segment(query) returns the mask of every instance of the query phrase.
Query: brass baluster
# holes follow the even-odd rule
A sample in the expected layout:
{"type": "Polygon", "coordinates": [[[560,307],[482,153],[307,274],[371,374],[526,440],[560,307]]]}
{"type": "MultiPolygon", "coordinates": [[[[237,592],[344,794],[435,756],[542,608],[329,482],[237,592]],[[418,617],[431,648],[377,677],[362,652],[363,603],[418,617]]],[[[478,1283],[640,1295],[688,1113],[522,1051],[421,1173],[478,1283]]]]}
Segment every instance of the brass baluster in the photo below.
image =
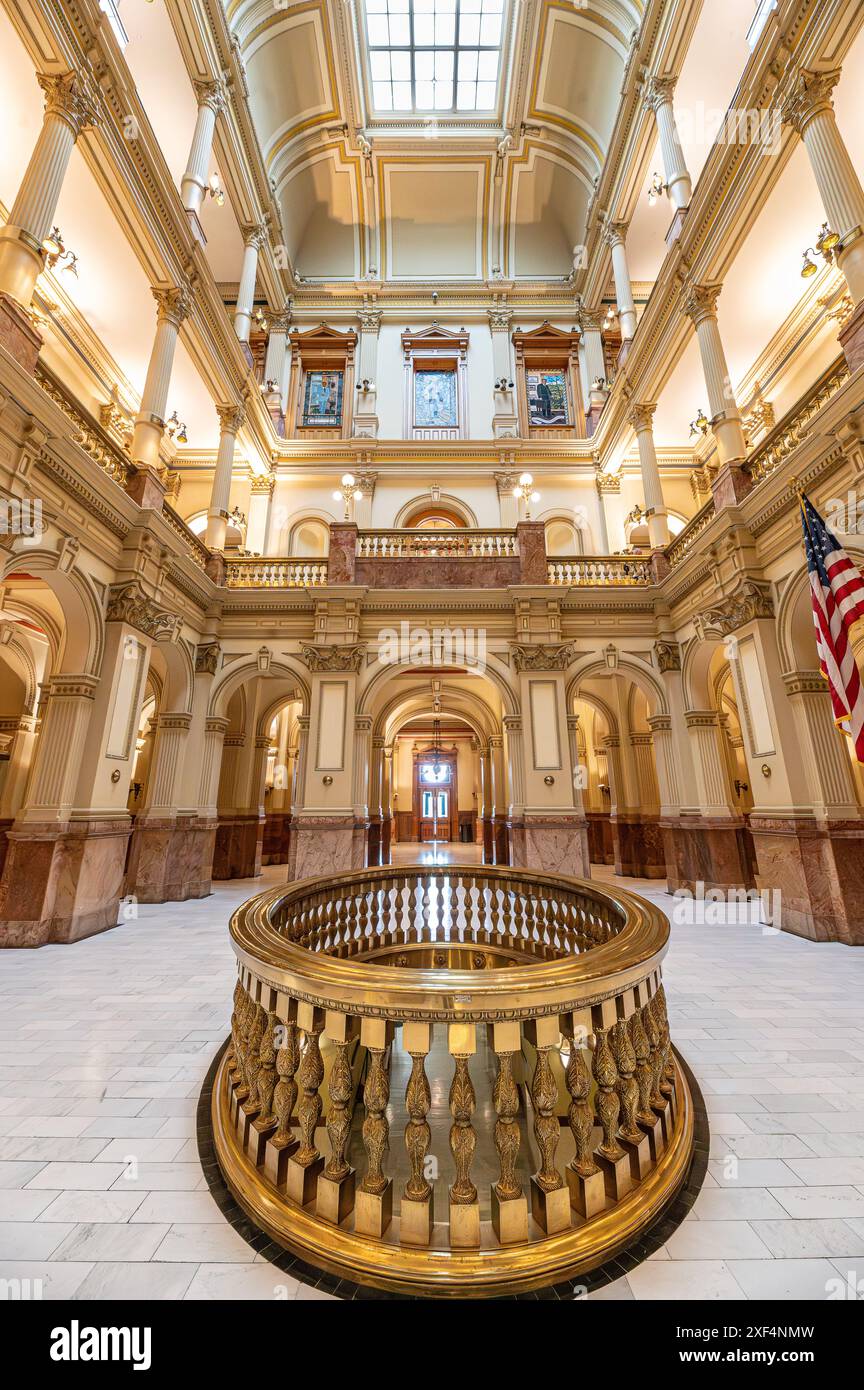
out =
{"type": "Polygon", "coordinates": [[[652,1068],[652,1085],[651,1106],[660,1116],[666,1145],[670,1143],[672,1136],[672,1114],[668,1095],[665,1088],[668,1084],[666,1076],[666,1068],[671,1048],[668,1029],[664,1024],[662,1010],[655,993],[646,1006],[646,1011],[653,1025],[653,1032],[649,1032],[649,1037],[653,1042],[651,1062],[652,1068]]]}
{"type": "Polygon", "coordinates": [[[569,1096],[568,1121],[575,1145],[575,1155],[565,1171],[570,1195],[571,1206],[588,1220],[605,1207],[605,1183],[603,1174],[594,1159],[591,1148],[594,1124],[594,1114],[590,1099],[590,1076],[582,1053],[582,1039],[590,1026],[590,1014],[584,1019],[579,1015],[574,1015],[569,1026],[570,1052],[565,1076],[569,1096]]]}
{"type": "Polygon", "coordinates": [[[298,1087],[295,1077],[300,1058],[295,1022],[289,1020],[279,1025],[279,1034],[277,1039],[280,1043],[276,1055],[276,1071],[278,1079],[274,1090],[273,1107],[277,1122],[276,1134],[269,1138],[265,1155],[265,1173],[277,1187],[285,1181],[288,1157],[299,1147],[299,1142],[292,1134],[291,1119],[298,1092],[298,1087]]]}
{"type": "Polygon", "coordinates": [[[516,1022],[504,1022],[491,1025],[491,1042],[498,1059],[498,1070],[493,1087],[493,1102],[497,1117],[494,1129],[494,1139],[499,1161],[499,1176],[491,1191],[492,1224],[501,1245],[526,1241],[528,1237],[528,1215],[527,1200],[515,1173],[521,1139],[520,1127],[517,1119],[520,1104],[519,1093],[513,1073],[513,1056],[521,1053],[520,1025],[516,1022]]]}
{"type": "Polygon", "coordinates": [[[448,1048],[454,1059],[454,1073],[449,1094],[449,1107],[453,1122],[449,1134],[449,1144],[455,1167],[455,1178],[449,1189],[450,1243],[454,1247],[480,1246],[480,1218],[477,1191],[470,1175],[477,1140],[472,1121],[476,1103],[476,1097],[468,1066],[469,1057],[476,1052],[476,1030],[474,1024],[454,1024],[449,1027],[448,1048]]]}
{"type": "Polygon", "coordinates": [[[275,1066],[276,1057],[275,1042],[275,1032],[278,1022],[275,1013],[271,1011],[267,1013],[266,1025],[262,1038],[259,1055],[260,1063],[258,1078],[258,1093],[260,1105],[260,1112],[256,1123],[266,1128],[272,1127],[275,1122],[272,1106],[276,1081],[275,1066]]]}
{"type": "MultiPolygon", "coordinates": [[[[595,1153],[595,1158],[604,1175],[607,1194],[615,1201],[620,1200],[632,1186],[632,1176],[629,1156],[617,1141],[616,1135],[620,1112],[620,1100],[617,1092],[618,1072],[609,1041],[609,1026],[597,1026],[595,1030],[595,1047],[593,1059],[593,1075],[598,1088],[596,1101],[598,1117],[603,1131],[602,1140],[595,1153]]],[[[608,1019],[610,1027],[614,1022],[614,1001],[607,1001],[608,1005],[597,1006],[604,1020],[608,1019]]]]}
{"type": "Polygon", "coordinates": [[[560,1021],[556,1015],[530,1021],[526,1026],[526,1036],[536,1049],[536,1062],[531,1084],[531,1095],[534,1114],[533,1129],[540,1155],[540,1168],[531,1178],[532,1213],[540,1228],[551,1235],[570,1226],[570,1196],[555,1162],[560,1136],[560,1127],[557,1115],[558,1087],[550,1064],[550,1053],[560,1045],[560,1021]]]}
{"type": "Polygon", "coordinates": [[[318,1179],[325,1163],[315,1143],[315,1132],[323,1110],[320,1088],[324,1075],[324,1066],[320,1050],[320,1036],[323,1026],[322,1011],[302,1002],[298,1007],[298,1024],[306,1037],[297,1076],[301,1094],[297,1112],[301,1139],[300,1146],[288,1161],[286,1188],[288,1195],[300,1205],[306,1205],[316,1193],[318,1179]]]}
{"type": "Polygon", "coordinates": [[[636,1182],[645,1177],[651,1165],[649,1141],[637,1121],[639,1101],[639,1087],[635,1078],[636,1056],[627,1023],[621,1018],[612,1031],[611,1040],[612,1048],[619,1074],[617,1090],[621,1107],[622,1122],[619,1133],[619,1142],[630,1155],[632,1176],[636,1182]]]}
{"type": "MultiPolygon", "coordinates": [[[[631,1033],[636,1059],[636,1078],[639,1091],[639,1107],[637,1113],[637,1121],[640,1128],[648,1136],[651,1159],[656,1162],[665,1147],[664,1129],[659,1116],[653,1106],[654,1071],[651,1037],[656,1031],[646,1008],[637,1008],[631,1020],[631,1033]]],[[[640,996],[648,988],[642,984],[639,988],[640,996]]]]}
{"type": "Polygon", "coordinates": [[[336,1011],[327,1011],[324,1032],[335,1050],[329,1077],[329,1105],[326,1127],[330,1148],[330,1156],[325,1164],[317,1186],[316,1214],[337,1226],[353,1211],[355,1200],[355,1172],[346,1158],[351,1126],[351,1102],[353,1091],[351,1056],[356,1030],[353,1020],[336,1011]]]}
{"type": "Polygon", "coordinates": [[[427,1118],[431,1103],[431,1091],[425,1068],[425,1060],[431,1046],[432,1026],[421,1022],[406,1022],[403,1026],[403,1044],[412,1061],[412,1069],[406,1088],[406,1108],[409,1118],[403,1135],[411,1169],[411,1176],[406,1184],[400,1210],[400,1240],[406,1244],[426,1246],[430,1243],[434,1221],[434,1191],[425,1174],[426,1157],[431,1143],[431,1131],[427,1118]]]}
{"type": "Polygon", "coordinates": [[[259,1111],[258,1093],[258,1074],[260,1070],[260,1049],[267,1017],[259,1004],[255,1004],[253,1010],[248,1035],[246,1065],[246,1078],[248,1095],[241,1108],[249,1120],[259,1111]]]}
{"type": "Polygon", "coordinates": [[[389,1077],[385,1061],[385,1053],[390,1040],[387,1025],[382,1020],[363,1018],[361,1025],[361,1043],[369,1049],[369,1062],[363,1090],[365,1114],[362,1130],[363,1142],[367,1158],[367,1168],[357,1193],[355,1217],[355,1231],[380,1238],[389,1225],[392,1217],[392,1180],[383,1173],[383,1160],[389,1141],[389,1124],[386,1111],[389,1100],[389,1077]]]}

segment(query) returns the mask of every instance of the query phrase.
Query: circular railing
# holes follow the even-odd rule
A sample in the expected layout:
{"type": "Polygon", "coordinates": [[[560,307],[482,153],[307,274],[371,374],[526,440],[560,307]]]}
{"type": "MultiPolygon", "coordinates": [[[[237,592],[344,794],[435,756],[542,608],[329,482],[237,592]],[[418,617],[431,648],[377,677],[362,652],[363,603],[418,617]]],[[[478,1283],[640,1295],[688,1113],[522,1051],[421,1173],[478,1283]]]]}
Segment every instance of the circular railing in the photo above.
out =
{"type": "Polygon", "coordinates": [[[672,1050],[660,966],[668,944],[668,922],[654,906],[623,890],[608,891],[586,881],[506,868],[375,868],[273,889],[250,900],[233,915],[230,930],[239,970],[229,1044],[214,1088],[213,1115],[217,1155],[228,1184],[251,1217],[287,1248],[334,1272],[396,1291],[480,1295],[538,1286],[596,1266],[628,1243],[662,1211],[685,1177],[692,1147],[692,1111],[685,1080],[672,1050]]]}

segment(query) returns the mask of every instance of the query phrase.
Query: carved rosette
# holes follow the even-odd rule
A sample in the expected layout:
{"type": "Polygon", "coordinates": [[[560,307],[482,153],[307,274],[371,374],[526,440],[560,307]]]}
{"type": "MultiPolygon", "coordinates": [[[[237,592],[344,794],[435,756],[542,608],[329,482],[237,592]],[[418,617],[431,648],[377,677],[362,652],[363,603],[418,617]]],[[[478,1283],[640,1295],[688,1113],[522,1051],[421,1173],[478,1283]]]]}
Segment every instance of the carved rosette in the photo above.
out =
{"type": "Polygon", "coordinates": [[[596,1028],[596,1047],[593,1056],[593,1075],[598,1088],[597,1099],[597,1112],[603,1131],[603,1138],[598,1151],[613,1162],[623,1156],[623,1151],[615,1138],[620,1114],[620,1101],[617,1093],[618,1073],[613,1054],[609,1044],[608,1029],[596,1028]]]}
{"type": "Polygon", "coordinates": [[[521,1195],[522,1189],[516,1178],[515,1171],[521,1136],[517,1117],[519,1109],[519,1095],[512,1071],[512,1053],[498,1053],[499,1068],[493,1087],[493,1102],[497,1117],[494,1132],[494,1140],[499,1159],[500,1171],[495,1190],[500,1200],[505,1201],[515,1199],[521,1195]]]}
{"type": "Polygon", "coordinates": [[[298,1093],[298,1085],[294,1078],[299,1064],[299,1051],[295,1023],[289,1022],[283,1026],[284,1040],[276,1055],[276,1068],[278,1079],[274,1094],[274,1110],[277,1120],[277,1131],[274,1142],[280,1147],[285,1147],[291,1140],[291,1118],[298,1093]]]}
{"type": "Polygon", "coordinates": [[[549,1057],[550,1048],[538,1048],[537,1059],[531,1086],[531,1093],[534,1112],[534,1132],[540,1154],[540,1166],[536,1176],[537,1183],[546,1192],[551,1192],[563,1186],[563,1180],[555,1165],[555,1158],[560,1136],[560,1126],[555,1112],[558,1094],[557,1085],[550,1066],[549,1057]]]}
{"type": "Polygon", "coordinates": [[[455,1204],[464,1205],[472,1203],[477,1199],[477,1190],[470,1177],[470,1170],[476,1147],[476,1134],[473,1128],[472,1119],[476,1104],[476,1098],[468,1067],[468,1057],[457,1054],[454,1058],[455,1069],[449,1095],[449,1107],[453,1121],[449,1136],[449,1144],[455,1167],[455,1179],[449,1190],[450,1200],[455,1204]]]}
{"type": "Polygon", "coordinates": [[[361,1190],[374,1195],[380,1195],[385,1191],[388,1181],[383,1171],[383,1161],[389,1139],[389,1124],[386,1114],[386,1109],[389,1099],[389,1077],[384,1062],[384,1052],[380,1049],[370,1049],[370,1063],[364,1086],[363,1096],[366,1113],[362,1130],[363,1141],[367,1156],[367,1170],[361,1184],[361,1190]]]}
{"type": "Polygon", "coordinates": [[[331,1151],[331,1155],[324,1168],[324,1175],[330,1179],[337,1181],[348,1175],[350,1168],[345,1155],[350,1131],[351,1117],[349,1106],[352,1092],[352,1073],[348,1055],[350,1044],[349,1040],[334,1042],[336,1053],[330,1073],[329,1084],[330,1105],[326,1125],[331,1151]]]}
{"type": "Polygon", "coordinates": [[[320,1051],[320,1037],[321,1025],[317,1024],[306,1032],[306,1042],[297,1076],[302,1093],[298,1110],[298,1119],[302,1143],[295,1156],[296,1162],[306,1168],[318,1159],[319,1152],[315,1144],[315,1132],[323,1110],[323,1103],[319,1089],[325,1073],[320,1051]]]}
{"type": "Polygon", "coordinates": [[[566,1072],[566,1085],[571,1098],[568,1113],[568,1121],[574,1141],[575,1153],[570,1165],[574,1171],[585,1178],[599,1171],[592,1157],[591,1146],[594,1117],[589,1099],[590,1091],[590,1077],[580,1048],[574,1039],[571,1043],[570,1055],[566,1072]]]}
{"type": "Polygon", "coordinates": [[[430,1196],[432,1189],[425,1176],[425,1160],[431,1141],[431,1130],[426,1118],[431,1105],[431,1090],[425,1070],[425,1053],[411,1053],[412,1069],[406,1089],[406,1107],[409,1117],[405,1132],[405,1145],[411,1168],[411,1175],[405,1187],[405,1195],[409,1200],[426,1201],[430,1196]]]}

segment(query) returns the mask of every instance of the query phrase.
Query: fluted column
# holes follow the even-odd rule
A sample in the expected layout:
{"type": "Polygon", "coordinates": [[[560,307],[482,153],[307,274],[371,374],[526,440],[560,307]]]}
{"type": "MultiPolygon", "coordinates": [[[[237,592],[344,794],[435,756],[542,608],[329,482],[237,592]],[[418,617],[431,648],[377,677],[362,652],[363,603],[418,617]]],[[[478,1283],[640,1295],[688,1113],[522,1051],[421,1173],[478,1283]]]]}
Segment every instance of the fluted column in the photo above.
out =
{"type": "Polygon", "coordinates": [[[592,311],[582,308],[578,316],[578,325],[580,329],[580,338],[578,358],[585,411],[586,433],[590,437],[595,431],[608,395],[608,388],[606,384],[606,369],[601,331],[602,317],[599,311],[592,311]]]}
{"type": "Polygon", "coordinates": [[[670,200],[676,210],[687,208],[692,196],[692,183],[686,164],[678,133],[673,102],[673,97],[677,79],[670,77],[655,77],[650,78],[645,95],[645,105],[654,112],[660,141],[666,185],[670,200]]]}
{"type": "Polygon", "coordinates": [[[305,803],[305,787],[306,769],[308,758],[308,739],[310,723],[309,715],[300,714],[298,718],[298,747],[295,765],[295,773],[292,794],[292,811],[295,812],[303,807],[305,803]]]}
{"type": "Polygon", "coordinates": [[[656,763],[656,775],[658,786],[661,816],[677,815],[680,811],[681,793],[680,775],[670,715],[657,715],[648,717],[649,726],[652,732],[656,763]]]}
{"type": "Polygon", "coordinates": [[[511,798],[509,810],[511,815],[521,815],[524,808],[524,790],[523,733],[521,716],[505,716],[503,722],[506,733],[507,760],[509,769],[511,798]]]}
{"type": "Polygon", "coordinates": [[[378,433],[377,395],[378,345],[382,313],[380,309],[365,306],[359,313],[359,334],[356,400],[352,423],[352,431],[355,437],[376,438],[378,433]],[[373,389],[363,391],[362,384],[364,380],[370,381],[373,389]]]}
{"type": "Polygon", "coordinates": [[[243,229],[244,245],[244,253],[238,291],[234,322],[235,333],[240,342],[248,345],[250,334],[257,275],[258,254],[267,234],[264,225],[257,224],[243,229]]]}
{"type": "Polygon", "coordinates": [[[222,717],[211,717],[206,719],[204,729],[204,738],[199,795],[200,811],[201,816],[215,819],[218,814],[218,791],[222,766],[223,749],[229,721],[222,717]]]}
{"type": "Polygon", "coordinates": [[[685,721],[691,738],[694,755],[694,762],[701,812],[703,816],[727,818],[733,814],[730,799],[725,767],[721,749],[719,723],[717,711],[685,711],[685,721]]]}
{"type": "Polygon", "coordinates": [[[227,516],[236,439],[245,417],[243,406],[234,404],[217,407],[220,424],[220,437],[212,485],[205,544],[212,550],[220,551],[224,549],[227,526],[227,516]]]}
{"type": "Polygon", "coordinates": [[[354,723],[353,799],[355,817],[364,820],[371,810],[371,768],[372,720],[370,716],[356,716],[354,723]]]}
{"type": "Polygon", "coordinates": [[[140,410],[136,418],[132,446],[132,459],[139,467],[159,469],[159,451],[164,429],[170,383],[177,341],[181,325],[191,310],[191,294],[186,286],[166,288],[154,288],[152,292],[157,303],[157,329],[141,400],[140,410]]]}
{"type": "Polygon", "coordinates": [[[855,305],[864,300],[864,191],[836,122],[831,96],[841,74],[839,69],[821,72],[801,70],[795,91],[782,109],[783,122],[793,126],[804,142],[830,227],[841,236],[837,262],[845,275],[855,305]]]}
{"type": "Polygon", "coordinates": [[[163,713],[158,719],[155,742],[148,780],[147,803],[143,819],[162,819],[177,814],[177,794],[186,743],[192,720],[191,713],[163,713]]]}
{"type": "Polygon", "coordinates": [[[652,548],[663,547],[669,543],[670,536],[667,510],[663,494],[653,435],[652,421],[657,404],[639,404],[631,412],[628,419],[636,434],[643,485],[645,505],[649,513],[648,522],[649,537],[652,548]]]}
{"type": "Polygon", "coordinates": [[[72,72],[58,75],[37,74],[37,79],[45,97],[45,109],[42,127],[5,227],[0,232],[0,290],[25,307],[29,307],[37,278],[43,268],[42,242],[51,230],[72,150],[79,134],[99,120],[96,107],[79,74],[72,72]]]}
{"type": "MultiPolygon", "coordinates": [[[[498,306],[487,311],[492,345],[492,368],[495,381],[509,382],[513,380],[513,372],[511,348],[512,311],[498,306]]],[[[504,389],[495,389],[493,393],[494,408],[493,419],[493,436],[497,438],[514,438],[518,433],[518,420],[513,390],[505,385],[504,389]]]]}
{"type": "Polygon", "coordinates": [[[712,284],[690,284],[685,290],[682,309],[694,324],[697,336],[708,398],[711,423],[721,465],[741,463],[746,456],[746,445],[739,411],[733,392],[717,318],[717,302],[722,285],[712,284]]]}
{"type": "Polygon", "coordinates": [[[98,678],[88,675],[59,675],[51,680],[36,751],[33,773],[25,806],[19,815],[18,820],[47,822],[65,820],[75,803],[78,779],[94,702],[94,695],[99,683],[98,678]]]}
{"type": "Polygon", "coordinates": [[[856,798],[852,771],[845,740],[836,728],[826,682],[819,671],[797,671],[784,674],[783,681],[794,713],[796,726],[801,740],[799,750],[803,761],[814,812],[818,817],[827,819],[858,820],[861,814],[856,798]]]}
{"type": "Polygon", "coordinates": [[[287,336],[290,318],[287,313],[271,315],[269,319],[270,326],[265,359],[264,376],[265,383],[272,381],[276,383],[276,393],[278,393],[281,407],[286,375],[287,336]]]}
{"type": "Polygon", "coordinates": [[[225,88],[220,80],[194,82],[198,105],[196,124],[186,168],[181,183],[181,198],[185,209],[199,217],[207,187],[215,126],[217,117],[226,107],[225,88]]]}
{"type": "Polygon", "coordinates": [[[625,239],[627,228],[625,223],[606,219],[603,228],[603,237],[610,249],[622,341],[626,342],[633,338],[636,326],[636,310],[633,298],[626,253],[625,239]]]}
{"type": "Polygon", "coordinates": [[[246,548],[250,553],[264,555],[268,553],[272,512],[272,500],[275,483],[273,475],[254,475],[251,484],[247,530],[246,535],[246,548]]]}

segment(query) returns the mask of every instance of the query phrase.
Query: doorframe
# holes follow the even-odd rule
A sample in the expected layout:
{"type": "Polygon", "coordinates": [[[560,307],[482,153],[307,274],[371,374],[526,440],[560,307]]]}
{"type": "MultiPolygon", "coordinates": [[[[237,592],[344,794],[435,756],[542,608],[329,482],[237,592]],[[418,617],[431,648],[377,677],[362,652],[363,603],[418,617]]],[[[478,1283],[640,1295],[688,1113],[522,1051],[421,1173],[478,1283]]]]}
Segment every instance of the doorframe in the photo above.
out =
{"type": "Polygon", "coordinates": [[[417,843],[423,843],[421,836],[422,810],[422,786],[419,775],[419,765],[437,760],[440,764],[448,764],[451,769],[450,781],[446,784],[450,794],[449,809],[449,830],[448,841],[459,841],[458,782],[458,753],[457,749],[447,750],[428,745],[425,749],[413,751],[412,839],[417,843]]]}

